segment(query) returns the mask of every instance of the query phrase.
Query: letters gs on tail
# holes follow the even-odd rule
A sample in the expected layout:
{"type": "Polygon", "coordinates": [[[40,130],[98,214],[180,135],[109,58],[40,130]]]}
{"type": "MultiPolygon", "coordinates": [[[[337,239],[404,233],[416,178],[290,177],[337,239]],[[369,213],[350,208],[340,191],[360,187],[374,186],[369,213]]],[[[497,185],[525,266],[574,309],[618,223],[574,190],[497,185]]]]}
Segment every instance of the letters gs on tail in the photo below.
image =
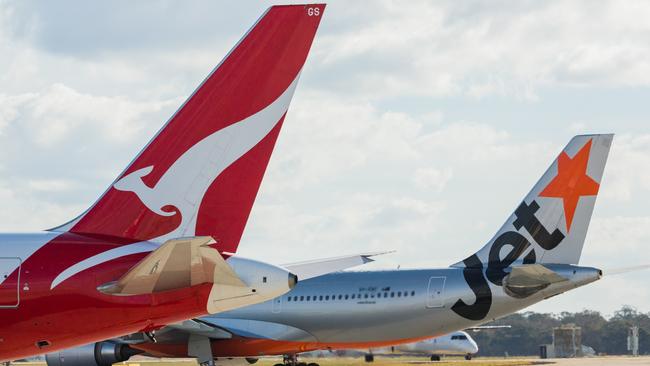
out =
{"type": "MultiPolygon", "coordinates": [[[[462,274],[476,297],[474,304],[468,305],[460,298],[451,308],[455,313],[469,320],[480,320],[485,318],[489,311],[492,303],[492,293],[488,281],[498,286],[502,286],[502,280],[508,274],[504,270],[510,266],[530,248],[523,258],[523,264],[536,264],[536,255],[531,243],[521,234],[517,231],[506,231],[495,239],[489,251],[489,258],[485,275],[483,275],[483,265],[477,255],[475,254],[464,260],[465,267],[462,274]],[[500,257],[501,249],[507,245],[511,246],[511,249],[504,258],[500,257]]],[[[527,231],[539,246],[546,250],[551,250],[558,246],[566,236],[556,228],[551,234],[534,215],[539,208],[538,204],[534,199],[529,206],[523,201],[515,211],[516,220],[512,223],[516,230],[523,228],[527,231]]]]}

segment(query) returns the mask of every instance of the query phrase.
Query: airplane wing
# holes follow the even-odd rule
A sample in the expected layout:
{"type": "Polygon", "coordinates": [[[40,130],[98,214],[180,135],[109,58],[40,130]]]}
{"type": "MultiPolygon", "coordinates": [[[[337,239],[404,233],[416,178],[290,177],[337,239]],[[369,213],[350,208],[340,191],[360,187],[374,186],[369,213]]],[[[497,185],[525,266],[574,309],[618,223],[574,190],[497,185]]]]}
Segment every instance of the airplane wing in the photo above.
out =
{"type": "Polygon", "coordinates": [[[298,276],[299,280],[304,280],[343,270],[375,261],[372,257],[395,252],[393,251],[385,251],[381,252],[371,252],[358,254],[305,261],[281,265],[298,276]]]}
{"type": "Polygon", "coordinates": [[[513,327],[510,325],[484,325],[482,326],[478,326],[467,328],[466,329],[466,330],[476,332],[487,330],[504,329],[509,329],[513,327]]]}
{"type": "Polygon", "coordinates": [[[216,250],[208,245],[216,243],[210,236],[182,238],[169,240],[148,255],[125,274],[117,280],[99,286],[98,290],[104,293],[114,295],[131,295],[148,294],[189,287],[203,283],[213,283],[222,285],[229,288],[238,288],[247,289],[248,285],[242,281],[216,250]]]}
{"type": "Polygon", "coordinates": [[[226,329],[210,323],[206,323],[198,319],[190,319],[192,320],[187,320],[181,323],[171,324],[166,327],[176,331],[208,337],[212,339],[228,339],[233,337],[233,333],[226,329]]]}

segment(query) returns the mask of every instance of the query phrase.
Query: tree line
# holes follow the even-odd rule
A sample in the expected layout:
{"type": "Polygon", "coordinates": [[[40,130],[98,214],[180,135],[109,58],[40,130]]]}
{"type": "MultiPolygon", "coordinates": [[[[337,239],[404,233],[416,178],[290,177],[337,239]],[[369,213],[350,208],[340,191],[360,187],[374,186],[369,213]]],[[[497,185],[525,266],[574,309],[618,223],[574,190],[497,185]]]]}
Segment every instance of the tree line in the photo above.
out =
{"type": "Polygon", "coordinates": [[[596,311],[586,310],[577,313],[563,312],[558,314],[527,312],[517,313],[491,322],[485,325],[510,325],[510,328],[483,330],[471,334],[479,346],[479,356],[502,356],[506,354],[514,356],[538,355],[540,345],[552,343],[553,328],[561,325],[574,324],[582,328],[582,344],[593,348],[597,354],[605,354],[616,355],[629,354],[627,347],[628,329],[634,325],[639,326],[639,354],[650,354],[650,313],[643,313],[630,306],[624,306],[608,318],[596,311]]]}

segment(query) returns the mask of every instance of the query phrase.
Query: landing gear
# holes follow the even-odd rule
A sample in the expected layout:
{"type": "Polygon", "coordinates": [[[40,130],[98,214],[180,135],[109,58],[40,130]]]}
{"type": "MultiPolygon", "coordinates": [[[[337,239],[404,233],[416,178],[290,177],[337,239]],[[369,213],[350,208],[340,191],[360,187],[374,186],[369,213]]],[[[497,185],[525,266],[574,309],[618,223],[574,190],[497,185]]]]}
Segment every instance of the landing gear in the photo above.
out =
{"type": "Polygon", "coordinates": [[[365,354],[365,357],[364,355],[365,362],[369,363],[374,362],[374,355],[372,354],[365,354]]]}
{"type": "Polygon", "coordinates": [[[284,355],[283,357],[283,361],[284,362],[275,364],[274,366],[320,366],[319,364],[315,363],[310,363],[308,364],[304,362],[299,362],[297,356],[298,355],[293,354],[291,355],[284,355]]]}
{"type": "Polygon", "coordinates": [[[190,334],[188,342],[188,355],[196,358],[199,365],[206,366],[214,366],[215,364],[214,358],[212,352],[210,339],[208,337],[195,334],[190,334]]]}
{"type": "Polygon", "coordinates": [[[464,358],[466,359],[464,360],[470,360],[472,359],[472,355],[470,354],[466,354],[464,358]]]}
{"type": "Polygon", "coordinates": [[[440,361],[441,359],[442,358],[438,355],[432,355],[430,359],[432,360],[430,361],[440,361]]]}

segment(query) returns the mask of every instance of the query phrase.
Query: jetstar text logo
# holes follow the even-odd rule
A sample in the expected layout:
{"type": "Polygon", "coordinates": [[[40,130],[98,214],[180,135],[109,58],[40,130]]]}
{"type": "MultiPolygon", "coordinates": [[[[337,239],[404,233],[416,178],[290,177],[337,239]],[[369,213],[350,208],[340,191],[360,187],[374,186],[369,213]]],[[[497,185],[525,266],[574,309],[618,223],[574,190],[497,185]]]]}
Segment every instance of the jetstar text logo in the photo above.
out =
{"type": "MultiPolygon", "coordinates": [[[[452,307],[453,311],[464,318],[472,320],[481,320],[485,318],[490,310],[492,303],[492,293],[489,283],[498,286],[502,286],[504,277],[509,273],[505,270],[523,256],[522,264],[534,264],[538,259],[533,245],[520,231],[525,230],[539,247],[547,251],[553,250],[559,246],[566,237],[557,227],[551,231],[545,227],[535,214],[541,208],[536,200],[532,200],[529,204],[522,202],[515,211],[515,220],[511,223],[515,230],[505,231],[494,240],[489,250],[487,268],[476,253],[463,261],[465,267],[463,271],[464,278],[474,294],[476,299],[472,305],[468,304],[459,298],[452,307]],[[506,254],[501,254],[505,247],[510,249],[506,254]]],[[[580,196],[592,196],[598,193],[599,184],[586,174],[592,140],[590,140],[571,158],[563,151],[558,159],[558,173],[539,194],[539,197],[545,197],[562,199],[567,232],[569,234],[580,196]]]]}

